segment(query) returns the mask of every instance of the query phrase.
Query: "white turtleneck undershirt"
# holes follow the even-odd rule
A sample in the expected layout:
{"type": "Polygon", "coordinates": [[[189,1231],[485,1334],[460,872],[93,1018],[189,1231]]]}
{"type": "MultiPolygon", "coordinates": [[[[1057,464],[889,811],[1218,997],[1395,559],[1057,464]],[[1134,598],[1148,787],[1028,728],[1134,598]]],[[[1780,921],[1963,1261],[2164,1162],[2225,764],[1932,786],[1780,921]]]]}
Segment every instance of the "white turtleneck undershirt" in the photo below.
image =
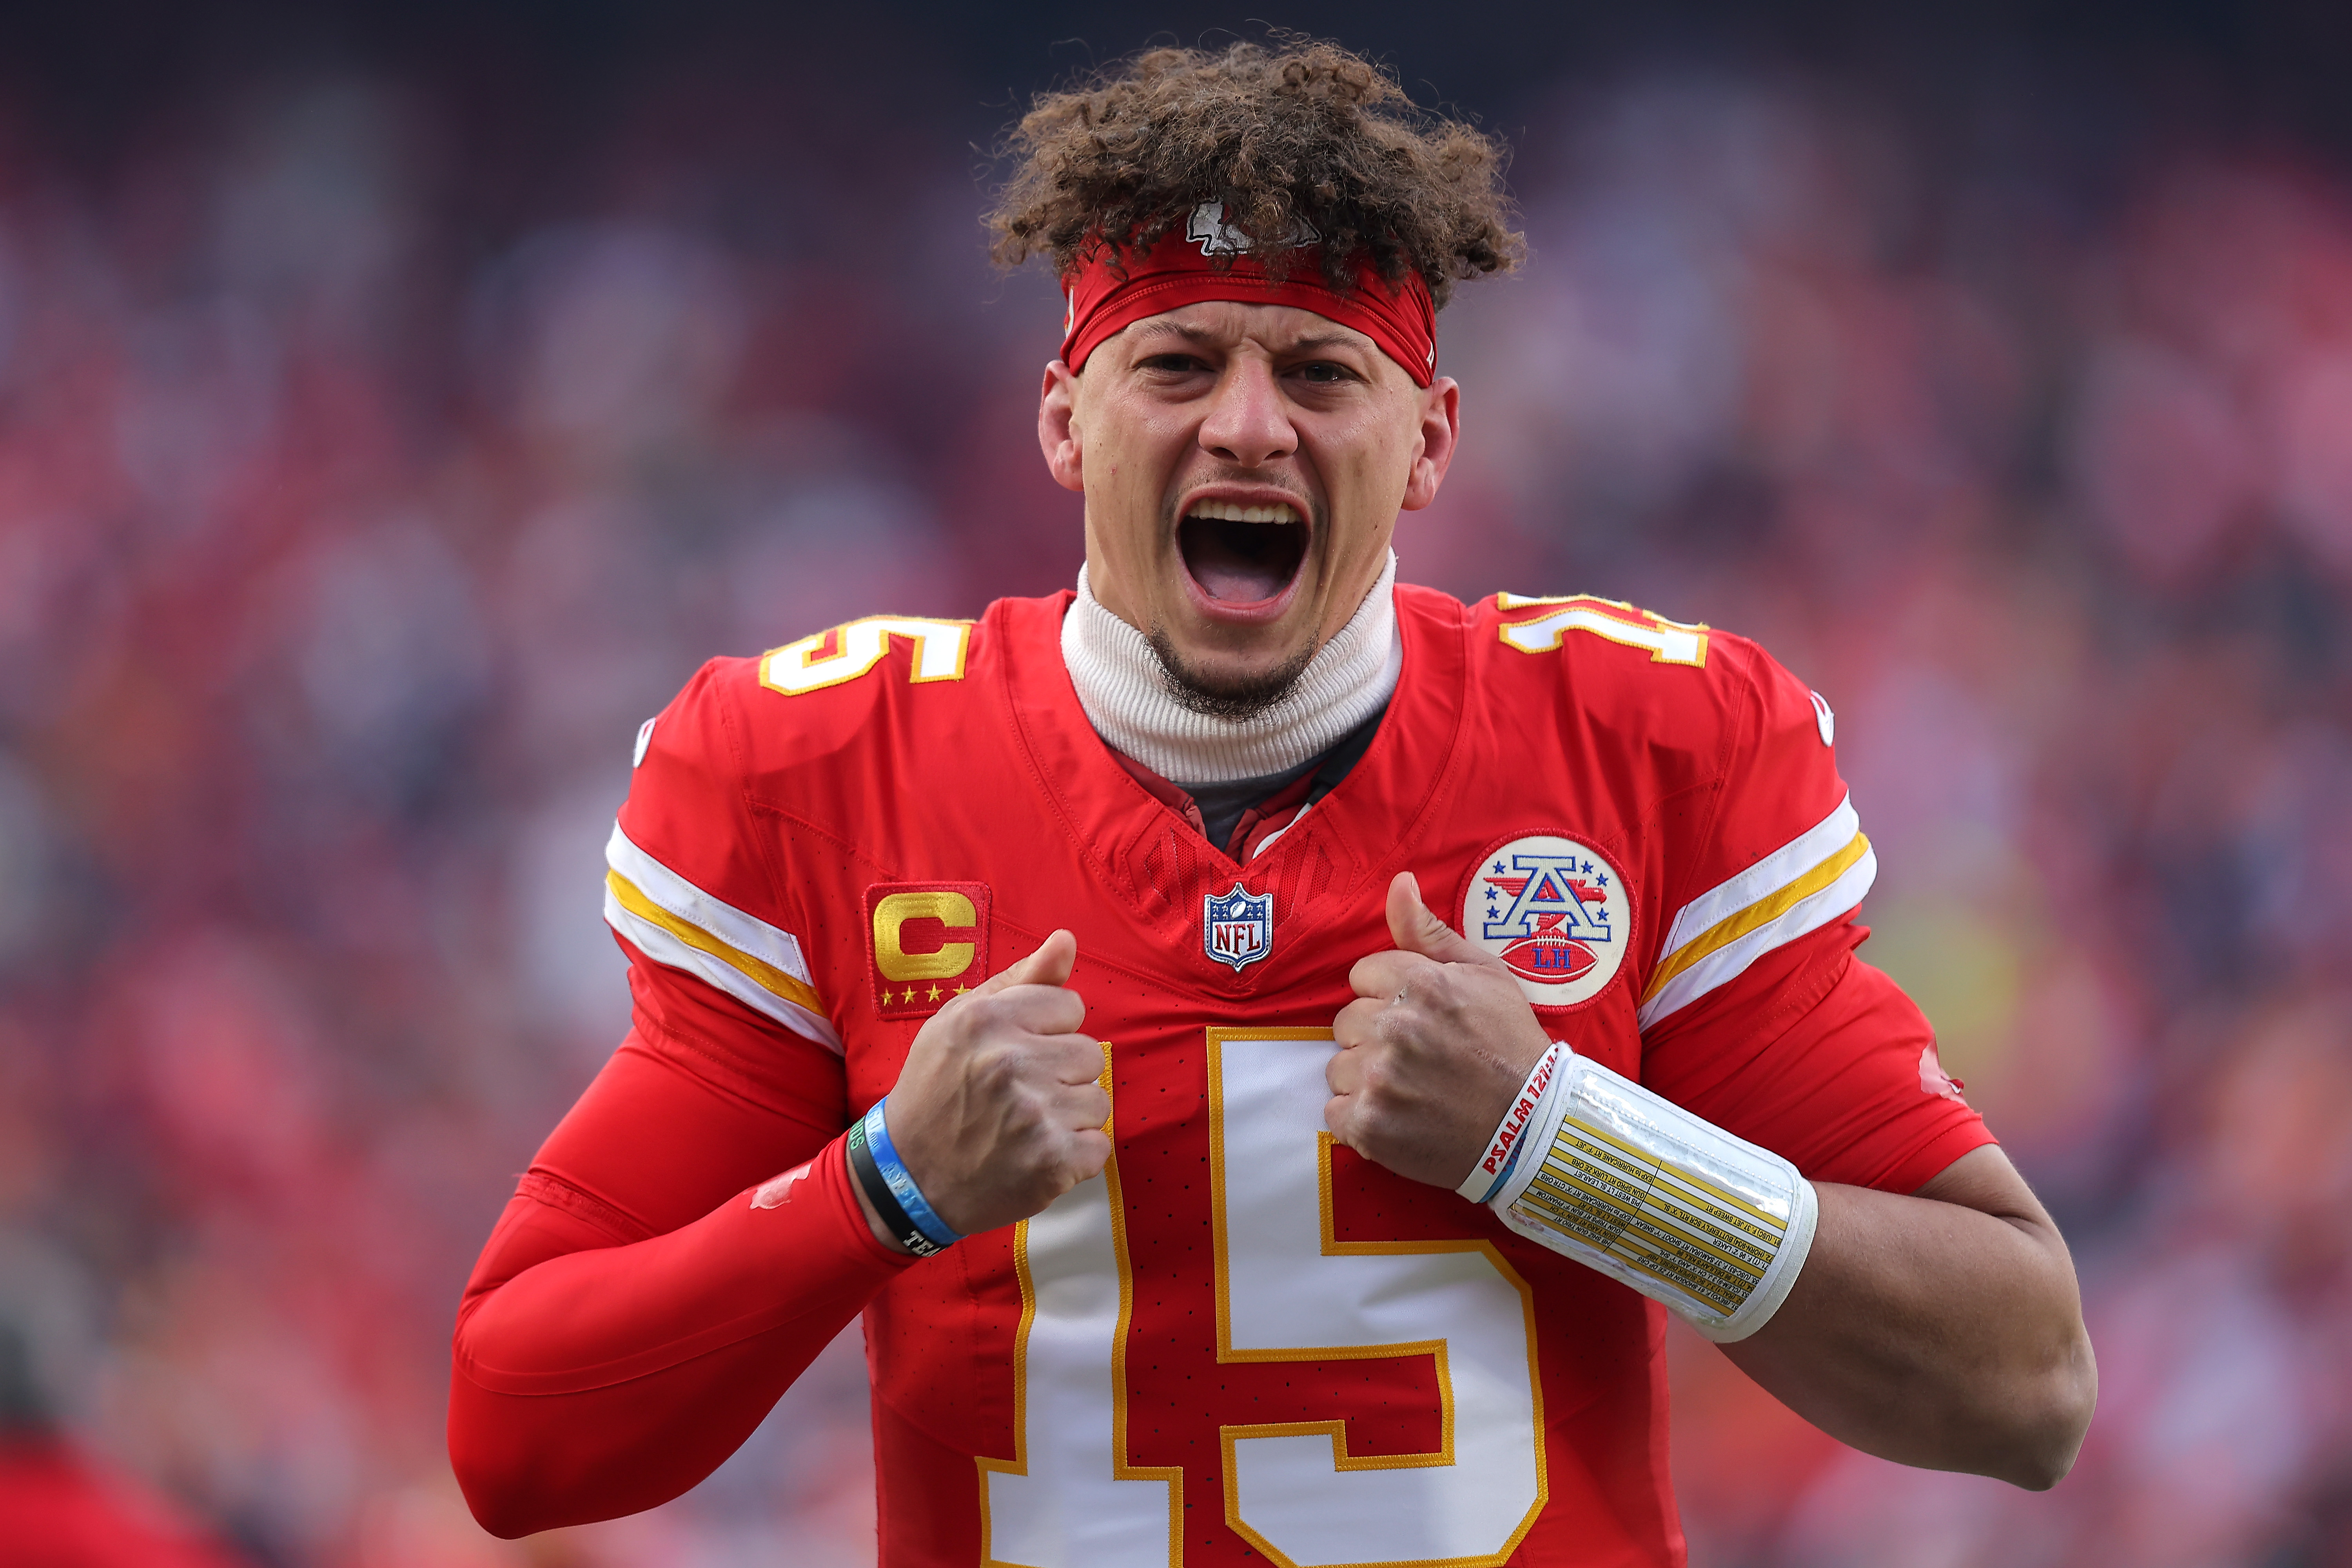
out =
{"type": "Polygon", "coordinates": [[[1391,551],[1378,580],[1345,626],[1318,649],[1288,693],[1254,718],[1237,721],[1194,713],[1177,701],[1160,659],[1142,633],[1103,606],[1093,595],[1083,565],[1076,583],[1077,597],[1062,624],[1061,649],[1076,691],[1089,721],[1108,744],[1168,780],[1183,784],[1231,783],[1293,771],[1321,754],[1378,711],[1393,694],[1402,671],[1402,651],[1393,599],[1397,559],[1391,551]]]}

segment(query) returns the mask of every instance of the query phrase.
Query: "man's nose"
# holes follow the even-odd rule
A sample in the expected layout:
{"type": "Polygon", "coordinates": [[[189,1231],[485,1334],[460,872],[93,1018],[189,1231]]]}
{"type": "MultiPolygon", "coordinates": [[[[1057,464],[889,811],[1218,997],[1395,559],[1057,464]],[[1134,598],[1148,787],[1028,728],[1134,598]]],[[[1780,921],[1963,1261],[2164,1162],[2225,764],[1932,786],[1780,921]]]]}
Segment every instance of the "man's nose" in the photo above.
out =
{"type": "Polygon", "coordinates": [[[1227,367],[1212,396],[1212,405],[1200,428],[1199,444],[1213,456],[1244,468],[1256,468],[1295,452],[1298,442],[1273,370],[1265,361],[1239,355],[1227,367]]]}

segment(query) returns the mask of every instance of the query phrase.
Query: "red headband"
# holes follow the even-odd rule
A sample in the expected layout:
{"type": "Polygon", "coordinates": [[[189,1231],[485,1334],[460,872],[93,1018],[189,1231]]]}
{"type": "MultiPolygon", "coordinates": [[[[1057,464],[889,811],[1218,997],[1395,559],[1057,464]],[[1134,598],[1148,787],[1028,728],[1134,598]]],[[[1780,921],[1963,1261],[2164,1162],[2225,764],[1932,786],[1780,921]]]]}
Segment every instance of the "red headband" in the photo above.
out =
{"type": "MultiPolygon", "coordinates": [[[[1061,280],[1068,302],[1061,357],[1075,374],[1101,342],[1136,321],[1196,302],[1223,300],[1297,306],[1365,333],[1423,388],[1431,385],[1434,373],[1434,306],[1419,270],[1409,268],[1400,284],[1389,284],[1366,255],[1357,259],[1355,289],[1344,294],[1327,285],[1313,250],[1294,258],[1288,275],[1278,280],[1267,275],[1248,237],[1225,223],[1222,201],[1201,203],[1182,229],[1171,229],[1147,253],[1126,252],[1116,268],[1105,246],[1079,263],[1061,280]],[[1231,267],[1213,266],[1212,258],[1231,258],[1231,267]]],[[[1301,221],[1286,248],[1305,248],[1320,237],[1301,221]]]]}

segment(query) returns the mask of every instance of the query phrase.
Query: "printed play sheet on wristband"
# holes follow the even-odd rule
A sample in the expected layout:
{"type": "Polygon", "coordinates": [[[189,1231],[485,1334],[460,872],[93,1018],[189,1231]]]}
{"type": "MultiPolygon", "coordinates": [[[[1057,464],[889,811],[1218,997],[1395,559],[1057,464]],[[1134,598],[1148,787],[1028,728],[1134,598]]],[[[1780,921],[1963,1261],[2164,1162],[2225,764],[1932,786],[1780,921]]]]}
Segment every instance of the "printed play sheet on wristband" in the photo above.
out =
{"type": "Polygon", "coordinates": [[[1539,1171],[1513,1206],[1554,1230],[1582,1241],[1727,1317],[1753,1293],[1786,1237],[1787,1224],[1718,1185],[1572,1117],[1562,1123],[1539,1171]]]}

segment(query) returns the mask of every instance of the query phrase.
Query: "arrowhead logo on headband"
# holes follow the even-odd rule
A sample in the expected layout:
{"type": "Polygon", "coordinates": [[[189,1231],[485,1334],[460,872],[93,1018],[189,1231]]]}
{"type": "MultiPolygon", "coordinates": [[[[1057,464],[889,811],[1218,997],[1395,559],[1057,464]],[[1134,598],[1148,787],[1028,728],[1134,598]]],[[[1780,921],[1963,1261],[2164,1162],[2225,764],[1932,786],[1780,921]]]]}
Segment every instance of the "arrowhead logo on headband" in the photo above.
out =
{"type": "Polygon", "coordinates": [[[1213,198],[1197,205],[1190,216],[1186,232],[1187,240],[1199,245],[1204,257],[1245,255],[1258,249],[1293,249],[1320,242],[1320,233],[1304,218],[1294,215],[1289,229],[1277,240],[1260,247],[1247,235],[1226,221],[1224,202],[1213,198]]]}
{"type": "Polygon", "coordinates": [[[1073,373],[1081,372],[1093,350],[1136,321],[1198,302],[1220,300],[1285,305],[1309,310],[1364,333],[1418,385],[1426,389],[1434,382],[1435,303],[1419,270],[1409,264],[1394,282],[1385,278],[1368,251],[1351,258],[1352,286],[1331,287],[1319,266],[1306,258],[1273,278],[1258,258],[1270,251],[1301,249],[1319,244],[1323,237],[1314,226],[1297,215],[1280,237],[1270,242],[1255,240],[1229,221],[1225,201],[1214,198],[1196,203],[1181,230],[1171,226],[1148,251],[1098,242],[1084,252],[1061,279],[1066,300],[1061,358],[1073,373]]]}

